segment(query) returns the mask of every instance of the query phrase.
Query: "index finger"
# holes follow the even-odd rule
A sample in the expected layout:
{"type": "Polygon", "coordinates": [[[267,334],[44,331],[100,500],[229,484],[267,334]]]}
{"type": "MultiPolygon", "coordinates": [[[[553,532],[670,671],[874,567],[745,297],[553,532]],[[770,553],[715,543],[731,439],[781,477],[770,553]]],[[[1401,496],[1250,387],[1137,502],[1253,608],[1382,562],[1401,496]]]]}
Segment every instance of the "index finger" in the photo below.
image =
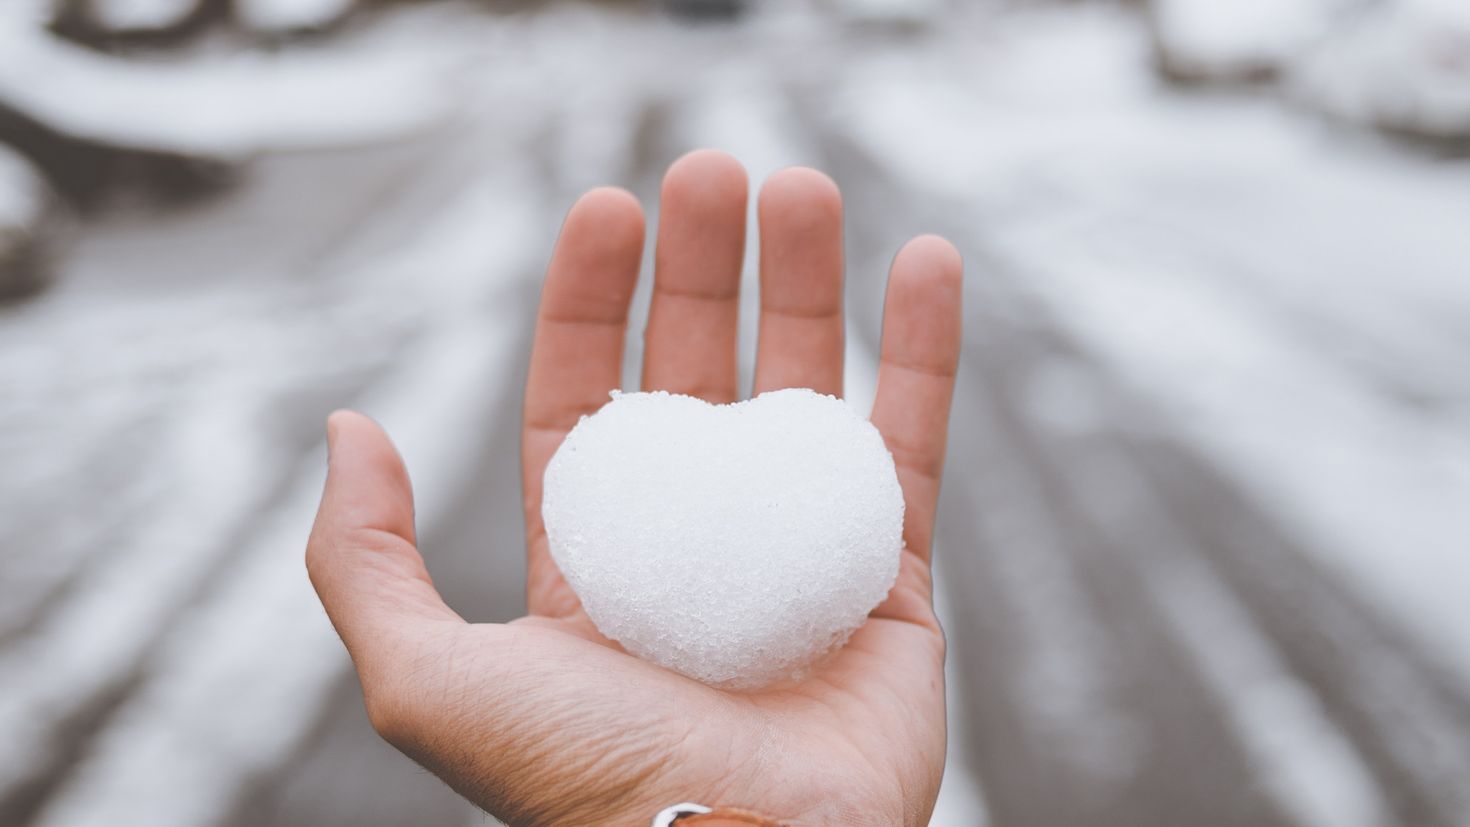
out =
{"type": "Polygon", "coordinates": [[[579,418],[600,408],[620,385],[628,308],[638,276],[644,236],[644,220],[641,208],[631,193],[604,187],[584,194],[569,211],[554,251],[542,293],[528,375],[523,415],[522,457],[527,533],[532,542],[544,532],[540,517],[542,475],[548,461],[579,418]]]}

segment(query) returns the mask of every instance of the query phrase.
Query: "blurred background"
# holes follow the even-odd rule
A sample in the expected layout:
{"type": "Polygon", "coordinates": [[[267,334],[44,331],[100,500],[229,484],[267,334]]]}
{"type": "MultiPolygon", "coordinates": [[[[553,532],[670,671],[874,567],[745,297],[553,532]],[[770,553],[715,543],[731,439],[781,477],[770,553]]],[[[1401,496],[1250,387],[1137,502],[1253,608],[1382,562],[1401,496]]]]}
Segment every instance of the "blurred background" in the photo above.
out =
{"type": "Polygon", "coordinates": [[[519,396],[541,273],[563,211],[583,188],[617,183],[653,204],[662,168],[686,150],[709,145],[737,154],[757,180],[790,163],[822,167],[843,186],[849,210],[849,392],[855,405],[870,405],[886,263],[902,240],[920,231],[948,234],[968,258],[967,335],[939,533],[939,597],[951,645],[951,761],[935,825],[1255,825],[1305,827],[1470,826],[1470,5],[1461,0],[764,0],[541,2],[337,0],[0,0],[0,497],[0,825],[55,827],[102,825],[472,825],[489,821],[375,737],[365,720],[347,660],[308,586],[300,558],[323,475],[322,418],[352,405],[381,419],[399,442],[415,480],[425,557],[450,602],[471,620],[506,620],[522,611],[517,441],[519,396]]]}

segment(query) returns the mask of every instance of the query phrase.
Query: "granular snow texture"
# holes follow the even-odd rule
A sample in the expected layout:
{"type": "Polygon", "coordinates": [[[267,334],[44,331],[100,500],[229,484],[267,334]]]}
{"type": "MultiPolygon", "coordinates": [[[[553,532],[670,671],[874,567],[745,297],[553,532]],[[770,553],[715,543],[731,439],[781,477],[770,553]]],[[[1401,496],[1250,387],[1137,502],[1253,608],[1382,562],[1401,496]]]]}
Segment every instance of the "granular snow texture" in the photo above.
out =
{"type": "Polygon", "coordinates": [[[599,630],[635,655],[709,684],[729,688],[756,688],[793,676],[846,640],[884,598],[896,579],[902,546],[903,498],[892,458],[877,430],[839,399],[801,388],[767,393],[748,401],[718,407],[692,397],[659,392],[621,394],[573,429],[546,468],[542,509],[552,556],[599,630]]]}

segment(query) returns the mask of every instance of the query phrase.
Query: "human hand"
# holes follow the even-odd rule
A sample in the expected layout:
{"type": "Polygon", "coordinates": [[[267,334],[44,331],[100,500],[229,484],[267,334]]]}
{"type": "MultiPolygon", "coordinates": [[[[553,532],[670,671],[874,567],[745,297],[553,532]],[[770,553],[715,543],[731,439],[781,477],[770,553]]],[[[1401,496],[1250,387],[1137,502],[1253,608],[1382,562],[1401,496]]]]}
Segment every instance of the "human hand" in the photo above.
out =
{"type": "MultiPolygon", "coordinates": [[[[944,639],[932,608],[930,548],[960,337],[961,262],[955,248],[935,236],[911,240],[894,259],[888,285],[874,421],[894,456],[906,503],[903,557],[896,585],[863,627],[801,682],[750,693],[717,690],[629,655],[598,633],[551,559],[540,514],[542,472],[577,418],[600,408],[620,382],[627,314],[642,255],[645,222],[639,204],[626,192],[599,188],[581,197],[564,222],[543,289],[525,401],[522,452],[528,551],[527,616],[507,624],[467,624],[439,598],[415,546],[412,496],[406,470],[384,432],[362,415],[338,412],[328,422],[331,467],[307,553],[309,575],[357,667],[370,719],[381,735],[471,800],[512,825],[646,825],[655,812],[680,800],[750,809],[793,825],[926,825],[939,787],[945,754],[944,639]]],[[[728,155],[702,150],[675,162],[663,183],[653,299],[645,339],[643,385],[729,403],[737,398],[736,340],[739,275],[745,243],[747,181],[744,170],[728,155]]],[[[759,199],[761,306],[755,393],[792,386],[841,395],[844,355],[842,209],[836,185],[812,169],[788,169],[769,178],[759,199]]]]}

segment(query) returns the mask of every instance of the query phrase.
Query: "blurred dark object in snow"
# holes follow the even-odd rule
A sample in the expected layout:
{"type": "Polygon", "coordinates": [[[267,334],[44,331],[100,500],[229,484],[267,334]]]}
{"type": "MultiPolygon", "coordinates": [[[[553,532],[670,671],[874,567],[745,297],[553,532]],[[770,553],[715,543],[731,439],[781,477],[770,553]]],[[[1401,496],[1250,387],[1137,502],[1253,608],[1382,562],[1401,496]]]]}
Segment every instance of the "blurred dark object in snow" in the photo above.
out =
{"type": "Polygon", "coordinates": [[[945,12],[946,0],[828,0],[837,16],[847,24],[863,28],[903,34],[924,31],[945,12]]]}
{"type": "Polygon", "coordinates": [[[0,95],[0,140],[29,156],[62,194],[82,208],[98,207],[119,194],[161,204],[182,203],[217,192],[235,180],[235,167],[231,161],[112,143],[100,136],[67,134],[7,106],[0,95]]]}
{"type": "Polygon", "coordinates": [[[747,6],[746,0],[662,0],[661,6],[673,16],[685,19],[705,21],[726,21],[736,19],[743,14],[747,6]]]}
{"type": "Polygon", "coordinates": [[[217,18],[226,6],[225,0],[56,0],[52,10],[51,28],[57,33],[72,40],[100,46],[168,45],[179,42],[204,28],[211,20],[217,18]]]}
{"type": "Polygon", "coordinates": [[[1461,151],[1470,150],[1470,3],[1465,0],[1417,0],[1368,9],[1294,63],[1289,77],[1291,95],[1309,107],[1333,117],[1461,151]]]}
{"type": "Polygon", "coordinates": [[[52,277],[51,256],[59,229],[62,207],[60,201],[37,169],[24,157],[0,144],[0,303],[34,294],[48,283],[52,277]]]}
{"type": "Polygon", "coordinates": [[[1345,4],[1344,0],[1150,0],[1147,7],[1157,69],[1168,79],[1185,84],[1231,84],[1267,82],[1277,77],[1290,59],[1325,32],[1333,16],[1345,4]]]}
{"type": "Polygon", "coordinates": [[[350,17],[359,6],[358,0],[56,0],[51,11],[50,29],[65,38],[103,49],[176,46],[190,41],[215,24],[231,25],[250,36],[270,42],[331,31],[350,17]]]}
{"type": "Polygon", "coordinates": [[[235,20],[240,27],[249,32],[271,39],[276,39],[327,32],[344,22],[358,6],[357,0],[233,0],[235,20]]]}
{"type": "Polygon", "coordinates": [[[444,120],[452,106],[451,92],[443,82],[442,62],[431,46],[401,51],[341,46],[276,53],[249,51],[139,60],[107,55],[67,42],[38,27],[0,20],[0,141],[12,143],[43,166],[65,192],[84,204],[99,201],[119,184],[168,199],[210,191],[230,179],[230,170],[262,154],[371,145],[421,134],[444,120]]]}
{"type": "Polygon", "coordinates": [[[1463,0],[1237,0],[1227,3],[1212,0],[1149,0],[1148,17],[1157,68],[1166,79],[1186,85],[1225,85],[1282,83],[1292,101],[1329,116],[1460,153],[1470,149],[1470,2],[1463,0]]]}

